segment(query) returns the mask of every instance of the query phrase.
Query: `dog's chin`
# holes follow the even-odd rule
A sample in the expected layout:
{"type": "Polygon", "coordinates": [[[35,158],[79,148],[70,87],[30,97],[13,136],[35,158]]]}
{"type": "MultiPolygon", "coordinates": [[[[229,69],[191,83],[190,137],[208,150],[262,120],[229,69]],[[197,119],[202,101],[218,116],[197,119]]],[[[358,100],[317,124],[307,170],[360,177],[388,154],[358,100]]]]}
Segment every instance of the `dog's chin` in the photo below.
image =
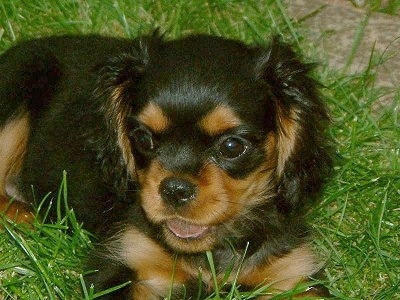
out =
{"type": "Polygon", "coordinates": [[[213,248],[217,241],[216,236],[216,226],[209,226],[196,224],[189,221],[183,220],[178,218],[174,218],[165,221],[162,226],[163,230],[164,237],[167,244],[172,248],[180,252],[191,253],[195,253],[210,250],[213,248]]]}

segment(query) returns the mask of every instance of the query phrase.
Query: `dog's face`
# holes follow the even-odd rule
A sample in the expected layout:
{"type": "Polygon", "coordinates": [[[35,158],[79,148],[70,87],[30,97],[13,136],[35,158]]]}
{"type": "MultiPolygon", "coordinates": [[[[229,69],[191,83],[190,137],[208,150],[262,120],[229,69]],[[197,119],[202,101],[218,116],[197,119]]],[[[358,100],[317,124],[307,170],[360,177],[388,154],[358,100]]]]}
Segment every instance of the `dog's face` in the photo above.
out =
{"type": "Polygon", "coordinates": [[[314,83],[307,75],[308,68],[300,63],[289,48],[276,40],[271,48],[249,47],[238,42],[212,37],[198,36],[171,42],[164,42],[158,38],[145,42],[146,46],[134,57],[122,57],[112,69],[114,81],[109,85],[111,104],[106,108],[107,114],[118,126],[118,140],[126,166],[140,186],[139,196],[141,205],[149,221],[160,229],[163,241],[173,249],[184,252],[196,252],[211,249],[226,238],[239,238],[247,232],[250,223],[265,222],[262,211],[267,209],[286,214],[296,210],[314,190],[319,190],[324,166],[324,145],[320,138],[320,123],[327,118],[315,90],[314,83]]]}

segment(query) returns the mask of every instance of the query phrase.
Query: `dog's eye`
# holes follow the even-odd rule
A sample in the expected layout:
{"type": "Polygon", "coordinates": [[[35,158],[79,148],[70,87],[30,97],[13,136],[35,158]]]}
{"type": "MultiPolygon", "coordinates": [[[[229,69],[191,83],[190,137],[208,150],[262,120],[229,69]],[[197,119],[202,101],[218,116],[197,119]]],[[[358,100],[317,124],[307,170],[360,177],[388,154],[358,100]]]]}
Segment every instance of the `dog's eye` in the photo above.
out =
{"type": "Polygon", "coordinates": [[[225,158],[232,159],[238,158],[239,157],[246,152],[247,148],[248,147],[246,142],[240,138],[236,137],[229,137],[222,140],[222,141],[219,145],[219,151],[221,155],[225,158]]]}
{"type": "Polygon", "coordinates": [[[133,140],[134,146],[143,152],[150,152],[154,150],[155,148],[155,144],[151,133],[147,130],[142,128],[139,128],[134,130],[131,134],[131,136],[133,140]]]}

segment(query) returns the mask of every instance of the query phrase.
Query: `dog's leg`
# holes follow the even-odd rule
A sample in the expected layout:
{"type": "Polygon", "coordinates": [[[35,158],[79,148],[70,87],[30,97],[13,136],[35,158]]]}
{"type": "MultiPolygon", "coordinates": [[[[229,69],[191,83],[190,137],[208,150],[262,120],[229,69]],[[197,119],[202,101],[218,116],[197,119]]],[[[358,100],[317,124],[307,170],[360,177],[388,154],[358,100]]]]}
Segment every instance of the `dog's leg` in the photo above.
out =
{"type": "MultiPolygon", "coordinates": [[[[265,264],[254,267],[249,267],[245,268],[240,276],[239,281],[240,284],[246,286],[257,286],[261,284],[270,284],[273,291],[281,292],[291,290],[311,276],[315,274],[319,270],[320,266],[316,262],[315,257],[310,246],[305,244],[296,248],[289,253],[283,256],[268,260],[265,264]]],[[[324,290],[325,294],[321,293],[317,288],[310,288],[309,291],[299,294],[297,298],[320,296],[326,296],[326,291],[324,290]]],[[[263,296],[256,299],[267,299],[272,298],[269,296],[263,296]]]]}
{"type": "Polygon", "coordinates": [[[27,205],[24,203],[18,201],[10,202],[7,198],[1,197],[0,198],[0,211],[4,212],[8,219],[9,219],[17,223],[32,223],[34,216],[27,205]]]}
{"type": "Polygon", "coordinates": [[[30,132],[30,124],[34,116],[40,113],[41,109],[45,106],[61,75],[57,59],[43,48],[39,42],[28,42],[15,46],[0,56],[0,62],[0,176],[0,211],[4,211],[9,218],[16,221],[32,221],[32,216],[16,184],[16,180],[19,175],[22,166],[30,132]],[[9,198],[14,198],[13,202],[9,203],[9,198]]]}
{"type": "Polygon", "coordinates": [[[0,131],[0,211],[4,211],[8,218],[17,222],[32,222],[33,216],[29,210],[27,204],[22,202],[24,200],[20,198],[17,188],[12,181],[18,174],[22,164],[27,143],[29,134],[29,115],[26,113],[21,116],[8,122],[0,131]],[[9,202],[9,197],[14,198],[14,201],[9,202]]]}
{"type": "Polygon", "coordinates": [[[174,296],[180,294],[185,288],[186,283],[191,279],[189,274],[182,268],[181,260],[165,250],[162,246],[142,232],[132,226],[120,233],[110,242],[106,243],[104,251],[100,250],[92,255],[93,259],[88,263],[88,269],[99,271],[90,275],[85,279],[88,284],[94,284],[97,292],[125,282],[131,280],[132,284],[125,289],[110,295],[111,299],[131,299],[135,300],[146,299],[158,299],[166,297],[170,291],[174,295],[173,299],[180,299],[174,296]],[[129,294],[129,298],[125,295],[129,294]]]}

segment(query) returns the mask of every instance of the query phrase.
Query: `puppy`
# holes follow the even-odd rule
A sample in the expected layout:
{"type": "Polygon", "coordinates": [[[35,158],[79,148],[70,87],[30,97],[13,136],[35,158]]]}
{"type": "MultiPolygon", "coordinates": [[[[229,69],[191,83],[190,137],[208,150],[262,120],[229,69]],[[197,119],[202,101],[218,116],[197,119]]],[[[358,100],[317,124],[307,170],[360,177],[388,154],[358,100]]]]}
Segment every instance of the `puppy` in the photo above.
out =
{"type": "Polygon", "coordinates": [[[18,211],[25,216],[22,205],[31,204],[59,186],[63,170],[68,171],[69,203],[85,227],[98,235],[101,244],[91,257],[88,269],[98,270],[87,277],[87,283],[94,283],[97,291],[130,281],[128,286],[108,295],[109,299],[159,299],[172,295],[173,299],[194,298],[211,292],[214,283],[205,252],[212,254],[217,280],[228,285],[234,282],[246,291],[267,284],[273,291],[284,291],[292,288],[319,270],[318,263],[309,245],[309,231],[303,217],[309,207],[318,197],[331,165],[329,142],[325,132],[328,121],[328,114],[317,90],[318,84],[308,75],[312,66],[301,62],[290,47],[275,37],[268,46],[249,45],[215,36],[197,35],[169,41],[156,34],[132,40],[95,36],[71,36],[51,37],[22,42],[4,53],[0,59],[0,187],[2,206],[7,208],[6,199],[15,198],[9,215],[18,211]]]}

